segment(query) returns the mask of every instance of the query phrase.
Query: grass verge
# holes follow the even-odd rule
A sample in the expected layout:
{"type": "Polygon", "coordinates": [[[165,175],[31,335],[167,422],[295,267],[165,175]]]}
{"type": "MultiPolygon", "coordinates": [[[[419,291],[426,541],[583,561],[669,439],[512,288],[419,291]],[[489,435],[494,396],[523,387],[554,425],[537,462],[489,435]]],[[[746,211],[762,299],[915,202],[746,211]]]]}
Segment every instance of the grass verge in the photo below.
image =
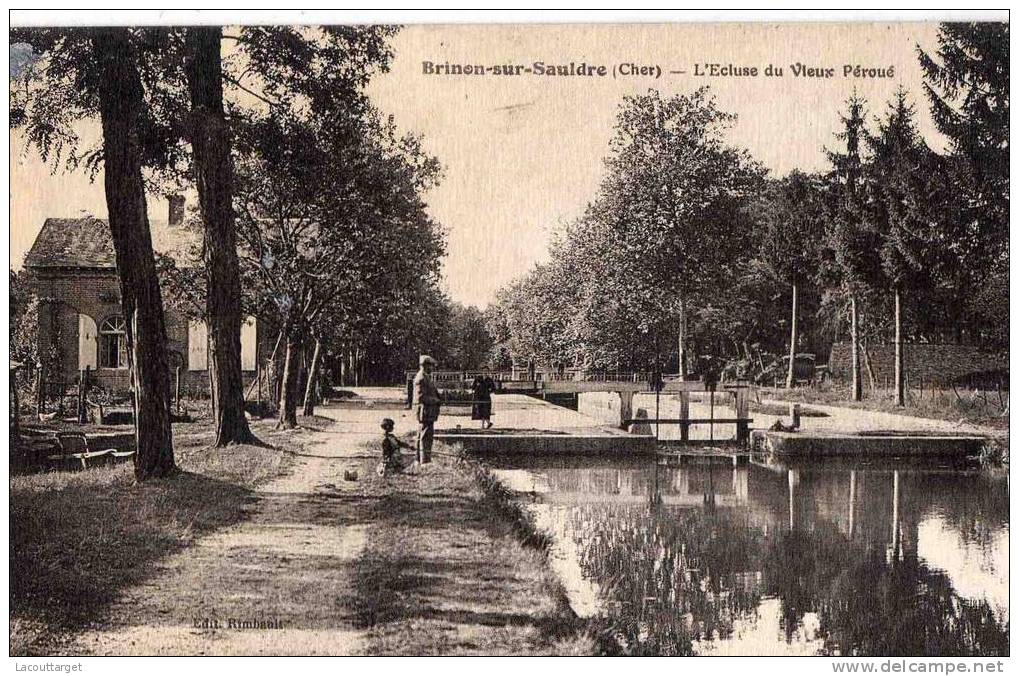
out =
{"type": "Polygon", "coordinates": [[[483,466],[444,445],[436,444],[434,460],[416,473],[379,477],[369,472],[362,490],[377,497],[369,516],[373,528],[357,568],[356,625],[367,632],[370,654],[415,655],[598,654],[597,642],[571,610],[564,589],[547,564],[548,538],[536,530],[527,514],[483,466]]]}
{"type": "Polygon", "coordinates": [[[301,443],[295,436],[275,432],[269,423],[258,421],[252,427],[266,446],[238,445],[223,449],[209,449],[213,434],[211,423],[202,422],[174,425],[175,453],[181,472],[174,477],[137,484],[130,463],[78,471],[55,471],[10,477],[10,655],[51,654],[68,635],[88,627],[124,587],[140,583],[154,573],[159,560],[189,545],[196,537],[237,522],[253,488],[285,471],[286,453],[301,443]]]}

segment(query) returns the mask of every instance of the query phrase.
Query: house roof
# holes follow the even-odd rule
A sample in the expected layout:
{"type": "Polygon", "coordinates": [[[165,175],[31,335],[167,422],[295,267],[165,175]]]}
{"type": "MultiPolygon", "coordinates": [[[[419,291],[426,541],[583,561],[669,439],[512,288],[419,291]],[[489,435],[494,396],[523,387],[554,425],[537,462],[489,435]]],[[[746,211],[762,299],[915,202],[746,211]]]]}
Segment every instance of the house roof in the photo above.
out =
{"type": "Polygon", "coordinates": [[[70,219],[58,218],[50,218],[46,219],[40,232],[25,258],[24,263],[25,267],[64,267],[115,268],[116,261],[109,226],[107,220],[88,217],[70,219]]]}
{"type": "MultiPolygon", "coordinates": [[[[24,266],[28,268],[71,268],[116,269],[116,259],[108,221],[88,216],[76,218],[47,218],[24,260],[24,266]]],[[[150,220],[154,250],[177,258],[182,257],[194,236],[180,227],[169,227],[165,221],[150,220]]]]}

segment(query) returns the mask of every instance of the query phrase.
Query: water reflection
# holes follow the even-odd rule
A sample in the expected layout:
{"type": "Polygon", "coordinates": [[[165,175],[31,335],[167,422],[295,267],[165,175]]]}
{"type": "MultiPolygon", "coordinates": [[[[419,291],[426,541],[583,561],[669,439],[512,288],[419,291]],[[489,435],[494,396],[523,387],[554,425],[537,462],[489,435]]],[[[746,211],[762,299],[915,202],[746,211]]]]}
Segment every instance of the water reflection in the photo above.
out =
{"type": "Polygon", "coordinates": [[[598,590],[601,620],[630,654],[670,654],[1001,655],[1008,653],[1008,483],[977,473],[929,468],[731,465],[717,463],[682,465],[560,457],[514,467],[507,459],[502,474],[519,490],[537,492],[560,538],[567,538],[581,574],[598,590]]]}

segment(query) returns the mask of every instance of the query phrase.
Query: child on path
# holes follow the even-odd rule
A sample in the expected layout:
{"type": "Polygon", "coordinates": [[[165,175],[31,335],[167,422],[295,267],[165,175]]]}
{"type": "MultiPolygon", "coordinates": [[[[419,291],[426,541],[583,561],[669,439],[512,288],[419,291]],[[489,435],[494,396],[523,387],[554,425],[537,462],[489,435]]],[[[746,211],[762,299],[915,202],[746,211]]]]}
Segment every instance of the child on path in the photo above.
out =
{"type": "Polygon", "coordinates": [[[404,470],[400,451],[401,447],[410,450],[416,450],[412,446],[404,442],[393,434],[395,423],[391,418],[385,418],[380,425],[384,431],[384,437],[382,441],[382,458],[376,470],[378,476],[384,476],[388,473],[400,472],[404,470]]]}

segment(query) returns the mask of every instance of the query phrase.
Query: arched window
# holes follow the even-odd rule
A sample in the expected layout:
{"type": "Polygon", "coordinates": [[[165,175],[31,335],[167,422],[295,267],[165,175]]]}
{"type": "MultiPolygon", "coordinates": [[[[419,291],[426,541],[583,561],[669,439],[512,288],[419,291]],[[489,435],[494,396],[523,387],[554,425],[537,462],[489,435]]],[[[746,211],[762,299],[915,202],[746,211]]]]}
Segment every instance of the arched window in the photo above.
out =
{"type": "Polygon", "coordinates": [[[99,368],[127,368],[128,363],[127,359],[125,321],[121,316],[107,318],[99,328],[99,368]]]}

